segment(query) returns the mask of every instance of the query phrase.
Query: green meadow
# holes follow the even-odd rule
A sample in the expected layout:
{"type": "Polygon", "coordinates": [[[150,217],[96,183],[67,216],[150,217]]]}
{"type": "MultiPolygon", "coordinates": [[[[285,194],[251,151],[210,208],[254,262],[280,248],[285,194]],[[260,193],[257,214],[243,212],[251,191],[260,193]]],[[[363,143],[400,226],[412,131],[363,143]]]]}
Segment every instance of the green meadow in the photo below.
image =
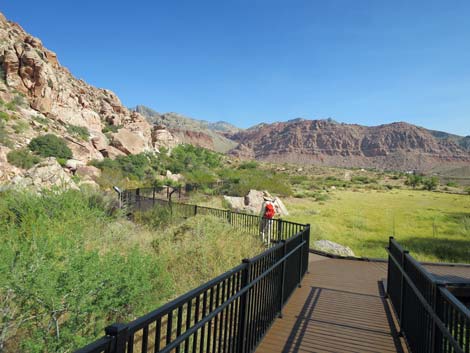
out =
{"type": "Polygon", "coordinates": [[[349,247],[359,256],[384,258],[387,254],[385,249],[389,236],[393,236],[409,250],[413,256],[422,261],[470,262],[470,196],[425,191],[407,190],[378,191],[374,190],[339,190],[329,192],[326,200],[318,202],[311,198],[288,198],[284,200],[290,212],[289,220],[312,224],[312,240],[327,239],[349,247]]]}

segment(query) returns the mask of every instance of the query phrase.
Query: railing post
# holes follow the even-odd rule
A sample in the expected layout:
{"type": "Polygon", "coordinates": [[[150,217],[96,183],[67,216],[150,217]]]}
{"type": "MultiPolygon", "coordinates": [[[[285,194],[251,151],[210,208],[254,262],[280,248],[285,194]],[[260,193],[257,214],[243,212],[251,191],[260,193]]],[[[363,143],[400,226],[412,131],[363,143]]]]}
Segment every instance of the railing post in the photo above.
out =
{"type": "MultiPolygon", "coordinates": [[[[437,327],[435,320],[432,321],[431,344],[431,353],[441,353],[442,349],[442,337],[440,331],[437,327]]],[[[442,319],[440,302],[439,299],[440,292],[439,288],[442,284],[437,283],[433,283],[433,294],[432,301],[433,299],[432,305],[434,312],[438,318],[442,319]]]]}
{"type": "Polygon", "coordinates": [[[279,242],[282,238],[282,233],[283,223],[282,219],[278,219],[277,239],[279,242]]]}
{"type": "Polygon", "coordinates": [[[231,210],[228,210],[227,213],[227,220],[229,224],[232,224],[232,214],[231,210]]]}
{"type": "MultiPolygon", "coordinates": [[[[243,294],[240,299],[240,316],[238,334],[238,350],[235,351],[238,353],[244,353],[246,348],[245,346],[246,342],[247,327],[248,313],[248,304],[249,290],[243,294]]],[[[241,290],[248,285],[250,280],[251,264],[250,259],[243,259],[242,262],[245,266],[242,273],[241,284],[241,290]]]]}
{"type": "Polygon", "coordinates": [[[401,276],[400,295],[400,304],[399,313],[400,329],[402,329],[402,322],[404,307],[405,285],[405,281],[403,273],[404,271],[406,274],[406,255],[410,252],[406,250],[405,249],[402,253],[402,264],[403,272],[401,272],[401,276]]]}
{"type": "Polygon", "coordinates": [[[137,188],[136,191],[136,202],[138,206],[139,210],[141,207],[141,203],[140,192],[140,188],[137,188]]]}
{"type": "Polygon", "coordinates": [[[306,258],[306,271],[305,271],[308,275],[309,271],[309,256],[310,236],[311,226],[308,222],[308,224],[306,224],[306,231],[305,235],[306,235],[305,239],[306,243],[305,245],[306,249],[305,248],[306,258]]]}
{"type": "Polygon", "coordinates": [[[125,353],[126,351],[127,336],[128,330],[128,326],[124,324],[114,324],[105,328],[105,332],[107,336],[115,337],[115,344],[112,348],[110,353],[125,353]]]}
{"type": "Polygon", "coordinates": [[[388,250],[389,250],[387,270],[387,281],[386,296],[389,296],[389,289],[391,288],[390,277],[390,270],[392,262],[391,259],[391,246],[392,240],[395,238],[392,236],[389,237],[389,241],[388,250]]]}
{"type": "Polygon", "coordinates": [[[157,188],[153,187],[153,194],[152,203],[153,207],[155,205],[156,193],[156,189],[157,188]]]}
{"type": "MultiPolygon", "coordinates": [[[[283,318],[282,310],[284,301],[285,283],[286,262],[286,258],[282,263],[281,270],[281,284],[280,303],[279,314],[279,318],[283,318]]],[[[286,240],[282,239],[281,242],[283,246],[282,257],[286,256],[287,250],[286,240]]]]}
{"type": "MultiPolygon", "coordinates": [[[[302,258],[303,260],[303,246],[302,246],[298,249],[299,255],[299,260],[298,279],[298,288],[301,288],[302,273],[303,263],[302,258]]],[[[303,237],[304,235],[303,232],[300,238],[301,244],[303,241],[303,237]]]]}
{"type": "Polygon", "coordinates": [[[195,205],[194,206],[194,216],[198,215],[197,214],[197,207],[199,206],[195,205]]]}

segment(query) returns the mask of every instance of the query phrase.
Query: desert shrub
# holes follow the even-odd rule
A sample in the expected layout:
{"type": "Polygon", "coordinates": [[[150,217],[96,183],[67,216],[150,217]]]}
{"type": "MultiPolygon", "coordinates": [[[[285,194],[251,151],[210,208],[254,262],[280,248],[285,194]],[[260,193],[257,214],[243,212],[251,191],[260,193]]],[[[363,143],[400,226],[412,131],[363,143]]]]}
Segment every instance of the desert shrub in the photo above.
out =
{"type": "Polygon", "coordinates": [[[132,246],[124,247],[112,244],[117,240],[110,225],[119,220],[110,211],[109,206],[104,197],[75,191],[68,191],[63,193],[44,192],[40,195],[17,192],[2,193],[0,200],[0,285],[0,320],[3,332],[0,345],[7,343],[12,350],[28,353],[72,351],[102,335],[104,327],[114,321],[128,321],[153,309],[165,301],[173,294],[171,282],[161,259],[154,256],[151,251],[132,246]]]}
{"type": "Polygon", "coordinates": [[[14,145],[12,140],[11,140],[7,131],[6,128],[4,121],[0,120],[0,144],[12,148],[13,146],[14,145]]]}
{"type": "Polygon", "coordinates": [[[429,178],[424,178],[422,184],[423,182],[423,187],[424,189],[429,191],[437,189],[437,188],[439,185],[439,178],[434,176],[429,178]]]}
{"type": "Polygon", "coordinates": [[[10,115],[8,113],[1,111],[0,112],[0,120],[4,120],[2,121],[6,122],[10,120],[10,115]]]}
{"type": "Polygon", "coordinates": [[[239,166],[239,169],[255,169],[259,167],[259,163],[256,161],[244,161],[246,162],[242,162],[239,166]]]}
{"type": "Polygon", "coordinates": [[[262,244],[258,238],[236,229],[217,218],[210,216],[198,216],[192,217],[181,223],[171,227],[165,232],[158,235],[153,242],[153,246],[158,257],[163,259],[174,279],[176,292],[184,292],[201,284],[209,279],[217,276],[239,264],[241,259],[254,256],[263,250],[262,244]]]}
{"type": "Polygon", "coordinates": [[[410,174],[406,176],[408,177],[407,178],[404,184],[412,187],[415,188],[422,184],[423,182],[423,178],[421,175],[415,174],[410,174]]]}
{"type": "Polygon", "coordinates": [[[67,132],[74,136],[75,136],[85,141],[86,141],[89,139],[90,135],[89,131],[86,127],[73,125],[69,124],[67,127],[67,132]]]}
{"type": "Polygon", "coordinates": [[[375,179],[367,177],[368,176],[354,176],[351,178],[351,182],[353,183],[360,184],[368,184],[375,183],[376,181],[375,179]]]}
{"type": "Polygon", "coordinates": [[[161,229],[161,227],[168,226],[172,221],[172,217],[170,207],[157,205],[150,210],[145,212],[139,211],[134,212],[133,217],[134,221],[139,224],[144,224],[155,230],[161,229]]]}
{"type": "Polygon", "coordinates": [[[37,115],[32,118],[32,119],[39,123],[39,124],[43,125],[47,125],[49,121],[47,120],[49,119],[39,116],[41,115],[37,115]]]}
{"type": "Polygon", "coordinates": [[[119,129],[123,127],[122,125],[114,125],[110,124],[107,122],[105,122],[105,125],[103,129],[102,128],[102,133],[117,133],[119,129]]]}
{"type": "Polygon", "coordinates": [[[187,144],[179,145],[171,151],[170,158],[166,159],[164,167],[174,173],[179,173],[187,171],[192,171],[196,169],[207,168],[213,169],[221,166],[222,158],[220,154],[203,148],[187,144]]]}
{"type": "Polygon", "coordinates": [[[283,177],[270,171],[258,169],[250,170],[231,170],[228,169],[221,171],[220,176],[225,182],[222,187],[221,193],[237,196],[245,196],[251,189],[266,190],[274,194],[282,196],[289,196],[293,194],[292,188],[289,183],[286,183],[283,177]]]}
{"type": "Polygon", "coordinates": [[[52,134],[48,134],[31,139],[28,146],[30,150],[36,152],[40,155],[44,157],[53,157],[65,159],[69,159],[73,157],[72,151],[70,149],[66,144],[65,140],[56,136],[52,134]]]}
{"type": "Polygon", "coordinates": [[[458,184],[455,182],[451,181],[445,184],[447,185],[445,186],[450,187],[458,187],[458,184]]]}
{"type": "Polygon", "coordinates": [[[23,169],[28,169],[40,162],[40,158],[27,149],[25,148],[10,151],[7,155],[7,159],[9,163],[23,169]]]}
{"type": "Polygon", "coordinates": [[[23,121],[18,121],[14,126],[13,124],[13,129],[15,133],[22,133],[28,130],[29,129],[29,125],[27,122],[23,121]]]}

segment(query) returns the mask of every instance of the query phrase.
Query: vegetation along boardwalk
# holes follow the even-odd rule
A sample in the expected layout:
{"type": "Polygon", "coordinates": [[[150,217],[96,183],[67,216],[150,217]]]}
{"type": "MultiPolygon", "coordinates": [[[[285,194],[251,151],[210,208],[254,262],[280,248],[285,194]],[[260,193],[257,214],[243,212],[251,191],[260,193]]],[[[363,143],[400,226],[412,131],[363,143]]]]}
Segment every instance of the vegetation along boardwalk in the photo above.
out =
{"type": "MultiPolygon", "coordinates": [[[[115,324],[107,327],[105,336],[77,352],[83,353],[182,352],[231,352],[235,353],[262,352],[357,352],[470,353],[470,265],[427,264],[418,262],[391,237],[387,249],[389,254],[388,261],[337,257],[327,254],[309,253],[310,226],[277,219],[272,225],[272,243],[265,251],[204,284],[157,309],[127,324],[115,324]]],[[[259,217],[252,215],[156,199],[154,189],[126,190],[122,198],[127,205],[141,209],[154,206],[169,207],[172,217],[190,217],[197,214],[210,214],[250,234],[258,234],[259,217]]]]}

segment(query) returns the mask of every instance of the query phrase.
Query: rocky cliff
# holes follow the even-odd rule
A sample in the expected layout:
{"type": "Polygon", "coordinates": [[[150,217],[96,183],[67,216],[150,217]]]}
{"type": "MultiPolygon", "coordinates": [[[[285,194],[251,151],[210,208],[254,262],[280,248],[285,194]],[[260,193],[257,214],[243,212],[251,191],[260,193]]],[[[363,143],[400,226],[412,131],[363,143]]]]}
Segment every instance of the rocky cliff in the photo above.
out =
{"type": "Polygon", "coordinates": [[[34,137],[47,133],[52,133],[63,137],[73,152],[74,159],[84,162],[94,159],[156,150],[160,146],[170,147],[178,143],[177,139],[162,127],[154,127],[141,115],[124,107],[117,96],[111,91],[94,87],[81,80],[75,78],[68,69],[60,65],[56,54],[43,46],[41,40],[25,32],[18,24],[8,21],[0,13],[0,107],[2,118],[0,129],[0,181],[9,179],[19,171],[8,164],[4,156],[9,150],[24,147],[34,137]],[[77,136],[77,131],[81,131],[81,137],[77,136]]]}
{"type": "Polygon", "coordinates": [[[428,171],[443,165],[450,166],[464,165],[470,163],[470,151],[464,147],[468,138],[445,134],[436,138],[436,132],[402,122],[370,127],[351,124],[342,124],[327,120],[312,120],[296,119],[291,121],[271,124],[261,124],[247,130],[232,134],[231,138],[241,144],[230,152],[234,156],[277,162],[291,162],[321,164],[333,166],[354,167],[369,167],[383,169],[408,170],[417,170],[428,171]]]}

